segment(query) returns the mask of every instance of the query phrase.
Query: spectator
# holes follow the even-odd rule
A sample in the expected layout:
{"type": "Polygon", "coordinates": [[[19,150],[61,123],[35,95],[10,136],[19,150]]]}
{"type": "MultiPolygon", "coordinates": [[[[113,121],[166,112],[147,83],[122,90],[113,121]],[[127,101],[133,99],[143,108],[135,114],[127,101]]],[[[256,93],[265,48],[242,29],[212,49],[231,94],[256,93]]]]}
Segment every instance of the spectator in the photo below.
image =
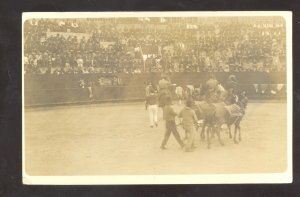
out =
{"type": "Polygon", "coordinates": [[[40,70],[62,67],[68,62],[71,68],[78,67],[89,67],[88,73],[95,72],[112,73],[121,72],[137,74],[144,72],[247,72],[276,72],[285,70],[285,56],[284,23],[277,18],[273,19],[261,17],[250,20],[242,18],[237,22],[233,22],[229,19],[226,21],[218,19],[212,19],[213,23],[209,23],[207,19],[199,20],[196,26],[201,26],[201,32],[194,28],[194,24],[192,29],[183,28],[183,24],[189,23],[183,20],[181,25],[164,22],[164,26],[155,23],[155,28],[146,25],[152,21],[150,19],[147,23],[132,19],[125,27],[121,27],[125,20],[117,19],[36,19],[26,21],[24,28],[24,47],[26,60],[25,73],[40,73],[40,70]],[[76,33],[85,33],[84,37],[76,33]]]}

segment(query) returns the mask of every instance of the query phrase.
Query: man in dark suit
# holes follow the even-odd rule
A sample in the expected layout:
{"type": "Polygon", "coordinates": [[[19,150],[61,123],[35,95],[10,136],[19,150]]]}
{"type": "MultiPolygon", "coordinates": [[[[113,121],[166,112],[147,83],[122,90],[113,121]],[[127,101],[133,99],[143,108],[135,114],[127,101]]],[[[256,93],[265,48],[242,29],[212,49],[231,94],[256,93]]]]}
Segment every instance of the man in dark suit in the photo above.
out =
{"type": "Polygon", "coordinates": [[[174,110],[171,104],[172,104],[171,97],[167,97],[166,100],[166,104],[163,109],[163,119],[164,117],[166,127],[165,134],[164,138],[161,145],[161,149],[166,149],[166,147],[165,147],[171,134],[172,133],[177,141],[183,149],[184,145],[184,144],[177,130],[176,124],[175,121],[175,116],[177,115],[174,110]]]}

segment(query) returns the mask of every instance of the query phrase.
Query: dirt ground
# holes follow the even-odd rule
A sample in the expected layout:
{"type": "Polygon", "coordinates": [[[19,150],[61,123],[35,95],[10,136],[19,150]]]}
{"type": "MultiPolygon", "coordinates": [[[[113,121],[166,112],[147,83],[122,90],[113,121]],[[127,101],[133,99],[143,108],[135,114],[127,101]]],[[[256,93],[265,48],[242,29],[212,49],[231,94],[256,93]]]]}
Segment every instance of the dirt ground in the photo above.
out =
{"type": "MultiPolygon", "coordinates": [[[[242,140],[239,144],[235,144],[229,139],[227,130],[222,131],[221,136],[226,146],[221,146],[216,139],[213,139],[211,149],[206,149],[206,142],[201,141],[197,134],[197,150],[187,153],[180,149],[172,135],[167,145],[167,150],[159,149],[164,133],[164,124],[162,118],[162,111],[159,109],[159,126],[155,128],[149,128],[148,114],[144,107],[143,103],[117,104],[99,104],[80,106],[72,106],[26,109],[25,114],[25,164],[26,172],[30,175],[130,175],[167,174],[196,174],[219,173],[257,173],[280,172],[285,171],[287,163],[287,138],[286,103],[249,103],[246,115],[241,123],[242,131],[242,140]]],[[[179,111],[183,106],[176,105],[176,110],[179,111]]],[[[183,130],[179,126],[179,132],[183,137],[183,130]]]]}

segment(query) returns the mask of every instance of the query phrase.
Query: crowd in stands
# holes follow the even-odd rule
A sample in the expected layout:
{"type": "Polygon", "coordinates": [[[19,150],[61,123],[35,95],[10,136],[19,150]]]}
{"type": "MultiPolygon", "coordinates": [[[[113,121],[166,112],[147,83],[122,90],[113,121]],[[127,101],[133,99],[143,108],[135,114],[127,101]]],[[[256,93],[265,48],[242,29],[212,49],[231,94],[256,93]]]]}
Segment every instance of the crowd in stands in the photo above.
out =
{"type": "Polygon", "coordinates": [[[213,23],[196,23],[192,25],[184,23],[174,24],[166,22],[151,24],[146,21],[137,20],[134,24],[124,24],[117,20],[110,23],[102,23],[96,20],[83,19],[79,20],[69,19],[40,19],[26,21],[24,28],[24,60],[25,74],[56,74],[101,73],[130,73],[134,74],[152,72],[243,72],[247,71],[256,72],[272,72],[285,71],[286,64],[285,43],[285,30],[284,23],[274,19],[271,23],[252,21],[246,23],[236,22],[227,22],[217,20],[213,23]]]}

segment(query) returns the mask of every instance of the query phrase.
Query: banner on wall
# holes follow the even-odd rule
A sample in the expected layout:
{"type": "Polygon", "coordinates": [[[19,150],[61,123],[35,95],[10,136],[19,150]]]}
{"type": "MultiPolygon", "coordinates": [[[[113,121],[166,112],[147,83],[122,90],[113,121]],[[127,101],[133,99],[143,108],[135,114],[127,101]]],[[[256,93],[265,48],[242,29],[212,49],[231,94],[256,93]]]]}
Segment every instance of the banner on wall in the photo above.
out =
{"type": "Polygon", "coordinates": [[[77,39],[81,40],[83,37],[88,38],[90,37],[90,34],[84,33],[80,33],[64,32],[49,32],[49,30],[46,34],[47,39],[48,38],[52,36],[54,37],[58,35],[63,36],[63,37],[68,38],[69,36],[73,37],[77,37],[77,39]]]}

